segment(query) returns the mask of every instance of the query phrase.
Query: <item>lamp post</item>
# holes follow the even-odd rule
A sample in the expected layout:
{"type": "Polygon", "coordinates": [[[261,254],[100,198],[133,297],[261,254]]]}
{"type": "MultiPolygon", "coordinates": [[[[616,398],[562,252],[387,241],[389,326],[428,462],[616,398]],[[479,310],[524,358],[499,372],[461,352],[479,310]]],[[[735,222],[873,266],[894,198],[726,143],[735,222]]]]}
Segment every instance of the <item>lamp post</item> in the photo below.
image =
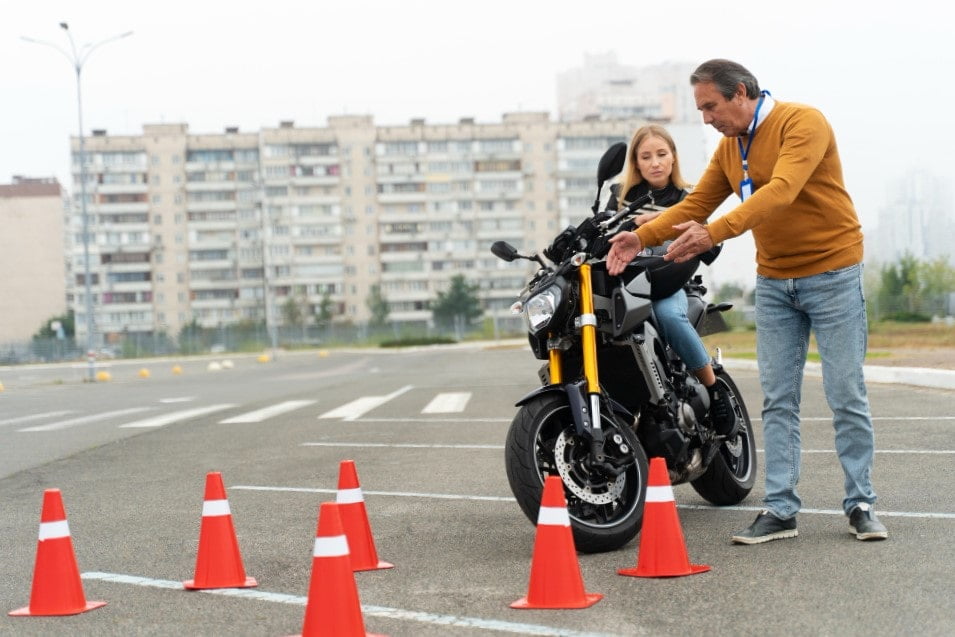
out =
{"type": "Polygon", "coordinates": [[[93,51],[104,44],[132,35],[131,31],[112,36],[94,43],[87,43],[78,51],[67,22],[60,22],[59,26],[66,32],[70,45],[69,51],[51,42],[22,36],[25,41],[48,46],[58,51],[66,57],[74,68],[76,77],[79,151],[81,190],[82,235],[84,259],[84,279],[88,372],[88,381],[95,381],[95,355],[93,347],[93,315],[89,247],[89,220],[87,208],[87,167],[83,131],[83,118],[81,84],[81,74],[83,66],[93,51]]]}

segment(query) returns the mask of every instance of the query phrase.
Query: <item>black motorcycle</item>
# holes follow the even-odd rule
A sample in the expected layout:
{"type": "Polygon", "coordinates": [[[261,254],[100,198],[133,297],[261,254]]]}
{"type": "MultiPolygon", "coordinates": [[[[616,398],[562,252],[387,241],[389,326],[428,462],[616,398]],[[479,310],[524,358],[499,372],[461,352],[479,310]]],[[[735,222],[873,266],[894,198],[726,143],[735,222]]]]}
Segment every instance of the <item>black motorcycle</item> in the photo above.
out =
{"type": "MultiPolygon", "coordinates": [[[[663,261],[661,249],[644,250],[618,277],[609,275],[603,260],[609,249],[609,238],[627,227],[627,219],[654,197],[652,191],[623,210],[599,211],[600,192],[605,182],[623,169],[627,145],[613,145],[600,160],[597,173],[597,195],[591,217],[562,231],[540,255],[523,255],[504,241],[495,242],[490,250],[506,262],[524,258],[540,265],[512,309],[524,316],[534,357],[546,361],[539,373],[542,386],[522,398],[506,438],[505,459],[509,484],[522,510],[534,524],[537,520],[544,480],[549,474],[562,477],[577,550],[588,553],[615,550],[635,538],[641,527],[647,486],[648,456],[665,458],[672,484],[689,482],[704,499],[717,505],[739,504],[751,491],[756,477],[756,452],[751,423],[742,396],[717,355],[713,368],[730,392],[739,430],[730,440],[716,433],[710,417],[708,392],[660,336],[651,302],[685,288],[689,302],[688,318],[701,336],[728,329],[721,313],[731,308],[729,304],[712,305],[703,300],[706,290],[697,271],[702,256],[682,264],[663,261]]],[[[718,253],[716,249],[704,259],[710,264],[718,253]]]]}

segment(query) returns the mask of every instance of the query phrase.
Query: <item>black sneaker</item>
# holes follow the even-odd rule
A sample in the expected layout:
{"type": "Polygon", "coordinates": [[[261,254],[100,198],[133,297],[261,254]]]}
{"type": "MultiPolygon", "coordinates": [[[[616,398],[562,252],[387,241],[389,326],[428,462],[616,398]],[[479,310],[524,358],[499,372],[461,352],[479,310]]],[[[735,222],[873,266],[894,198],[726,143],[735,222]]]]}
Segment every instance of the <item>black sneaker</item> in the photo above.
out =
{"type": "Polygon", "coordinates": [[[749,527],[732,536],[732,542],[743,544],[757,544],[775,540],[795,537],[798,535],[795,516],[787,520],[780,519],[767,510],[763,510],[749,527]]]}
{"type": "Polygon", "coordinates": [[[710,417],[716,432],[730,440],[736,437],[738,430],[737,415],[728,388],[722,380],[718,379],[715,383],[708,388],[710,399],[710,417]]]}
{"type": "Polygon", "coordinates": [[[887,539],[888,535],[886,527],[878,520],[868,503],[860,503],[853,508],[849,514],[850,533],[855,535],[857,539],[862,541],[887,539]]]}

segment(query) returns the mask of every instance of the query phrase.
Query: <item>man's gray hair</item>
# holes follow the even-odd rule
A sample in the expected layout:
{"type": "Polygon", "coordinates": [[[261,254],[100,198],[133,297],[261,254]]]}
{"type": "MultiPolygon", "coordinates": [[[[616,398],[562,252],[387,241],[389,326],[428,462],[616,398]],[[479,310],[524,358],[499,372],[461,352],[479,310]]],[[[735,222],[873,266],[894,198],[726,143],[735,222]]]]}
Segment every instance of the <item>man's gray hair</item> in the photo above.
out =
{"type": "Polygon", "coordinates": [[[690,76],[690,84],[695,85],[699,83],[713,83],[721,94],[727,99],[732,98],[736,91],[738,84],[742,83],[746,90],[747,97],[754,100],[760,96],[760,90],[758,81],[752,73],[740,64],[726,59],[713,59],[701,64],[690,76]]]}

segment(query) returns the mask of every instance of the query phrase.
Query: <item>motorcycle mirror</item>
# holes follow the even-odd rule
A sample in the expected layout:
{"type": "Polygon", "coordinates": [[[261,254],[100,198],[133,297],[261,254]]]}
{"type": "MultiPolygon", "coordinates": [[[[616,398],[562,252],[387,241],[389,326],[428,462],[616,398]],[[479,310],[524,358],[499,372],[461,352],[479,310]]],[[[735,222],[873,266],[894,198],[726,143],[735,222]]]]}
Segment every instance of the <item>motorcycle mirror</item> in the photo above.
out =
{"type": "Polygon", "coordinates": [[[600,188],[607,180],[620,173],[623,169],[626,157],[627,148],[627,144],[623,142],[619,142],[612,145],[604,154],[599,161],[597,173],[598,188],[600,188]]]}
{"type": "Polygon", "coordinates": [[[491,247],[491,252],[496,256],[504,261],[511,262],[520,257],[515,247],[504,241],[495,241],[491,247]]]}

